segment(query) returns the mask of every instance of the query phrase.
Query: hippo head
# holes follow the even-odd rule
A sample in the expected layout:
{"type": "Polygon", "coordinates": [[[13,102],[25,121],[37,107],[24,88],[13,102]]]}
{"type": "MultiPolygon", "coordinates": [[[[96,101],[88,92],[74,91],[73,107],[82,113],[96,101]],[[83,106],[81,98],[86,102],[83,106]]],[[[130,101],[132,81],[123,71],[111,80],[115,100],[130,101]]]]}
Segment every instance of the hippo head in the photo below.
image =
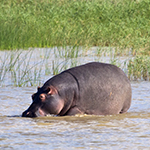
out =
{"type": "Polygon", "coordinates": [[[33,102],[32,103],[27,110],[22,113],[22,117],[35,117],[51,115],[58,115],[60,113],[64,106],[64,100],[60,98],[59,94],[57,90],[57,89],[52,86],[48,86],[50,87],[41,87],[43,88],[38,87],[38,89],[37,93],[33,94],[32,97],[33,102]]]}

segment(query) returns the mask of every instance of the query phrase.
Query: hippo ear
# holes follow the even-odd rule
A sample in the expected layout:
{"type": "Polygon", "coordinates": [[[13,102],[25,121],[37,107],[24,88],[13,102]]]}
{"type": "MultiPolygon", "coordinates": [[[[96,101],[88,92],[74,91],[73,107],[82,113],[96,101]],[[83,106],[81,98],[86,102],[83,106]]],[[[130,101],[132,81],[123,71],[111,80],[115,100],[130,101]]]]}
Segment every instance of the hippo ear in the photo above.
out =
{"type": "Polygon", "coordinates": [[[56,88],[53,87],[53,86],[49,86],[51,87],[48,87],[47,92],[47,94],[52,95],[57,94],[58,93],[56,88]]]}
{"type": "Polygon", "coordinates": [[[38,86],[37,89],[38,92],[40,90],[40,86],[38,86]]]}

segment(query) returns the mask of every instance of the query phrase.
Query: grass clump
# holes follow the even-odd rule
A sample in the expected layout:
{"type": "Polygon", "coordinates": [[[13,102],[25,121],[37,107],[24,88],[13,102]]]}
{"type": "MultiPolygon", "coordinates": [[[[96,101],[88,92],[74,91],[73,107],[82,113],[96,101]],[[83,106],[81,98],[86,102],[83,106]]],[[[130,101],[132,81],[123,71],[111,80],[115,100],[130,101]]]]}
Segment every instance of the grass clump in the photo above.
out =
{"type": "Polygon", "coordinates": [[[74,46],[108,46],[113,47],[131,47],[134,49],[138,48],[145,53],[149,53],[150,37],[150,27],[149,29],[150,21],[150,6],[149,8],[150,2],[149,0],[97,0],[90,1],[84,0],[48,0],[44,1],[38,0],[28,0],[24,1],[20,0],[0,0],[0,49],[16,49],[32,47],[42,47],[65,46],[69,45],[74,46]]]}
{"type": "Polygon", "coordinates": [[[134,59],[129,60],[128,67],[128,76],[130,80],[149,80],[150,78],[150,65],[149,67],[150,62],[150,58],[147,56],[137,56],[133,58],[134,59]]]}

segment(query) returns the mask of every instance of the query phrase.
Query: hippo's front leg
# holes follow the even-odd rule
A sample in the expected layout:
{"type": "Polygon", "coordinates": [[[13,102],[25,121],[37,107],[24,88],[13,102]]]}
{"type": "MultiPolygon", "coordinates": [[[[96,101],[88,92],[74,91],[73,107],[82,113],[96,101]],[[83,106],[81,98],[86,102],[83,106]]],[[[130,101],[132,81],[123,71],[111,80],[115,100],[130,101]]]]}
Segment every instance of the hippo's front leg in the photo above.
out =
{"type": "Polygon", "coordinates": [[[75,106],[75,107],[70,108],[65,115],[71,115],[69,116],[73,115],[80,114],[85,114],[81,111],[75,106]]]}

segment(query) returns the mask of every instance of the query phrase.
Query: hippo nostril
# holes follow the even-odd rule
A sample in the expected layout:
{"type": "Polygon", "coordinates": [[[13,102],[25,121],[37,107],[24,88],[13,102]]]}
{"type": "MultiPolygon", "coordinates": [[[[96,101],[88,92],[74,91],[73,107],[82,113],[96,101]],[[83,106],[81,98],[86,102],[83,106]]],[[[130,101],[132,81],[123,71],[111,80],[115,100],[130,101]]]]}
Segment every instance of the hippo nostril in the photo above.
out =
{"type": "Polygon", "coordinates": [[[45,94],[40,94],[40,96],[39,96],[43,103],[45,100],[45,94]]]}
{"type": "Polygon", "coordinates": [[[26,117],[32,117],[32,116],[31,112],[27,112],[25,116],[26,117]]]}
{"type": "Polygon", "coordinates": [[[29,115],[30,113],[31,112],[27,112],[26,115],[29,115]]]}

